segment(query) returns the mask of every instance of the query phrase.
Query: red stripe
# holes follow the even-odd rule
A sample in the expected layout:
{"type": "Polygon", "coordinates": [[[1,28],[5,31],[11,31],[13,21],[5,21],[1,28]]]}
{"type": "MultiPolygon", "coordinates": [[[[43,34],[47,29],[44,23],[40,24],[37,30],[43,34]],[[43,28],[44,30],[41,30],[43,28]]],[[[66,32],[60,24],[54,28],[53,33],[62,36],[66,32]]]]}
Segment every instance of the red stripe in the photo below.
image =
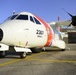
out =
{"type": "Polygon", "coordinates": [[[47,23],[42,20],[42,19],[37,16],[34,16],[46,27],[47,35],[47,41],[45,45],[45,46],[49,46],[52,41],[52,32],[50,28],[47,23]]]}

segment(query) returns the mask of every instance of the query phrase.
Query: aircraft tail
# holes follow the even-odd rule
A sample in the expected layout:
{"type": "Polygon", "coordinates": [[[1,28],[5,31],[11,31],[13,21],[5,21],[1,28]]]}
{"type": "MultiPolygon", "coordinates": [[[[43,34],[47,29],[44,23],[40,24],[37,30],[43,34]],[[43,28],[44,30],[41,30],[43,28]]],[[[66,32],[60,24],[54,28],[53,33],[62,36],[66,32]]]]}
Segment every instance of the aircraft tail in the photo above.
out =
{"type": "MultiPolygon", "coordinates": [[[[58,32],[60,32],[61,27],[59,25],[58,28],[58,32]]],[[[60,21],[60,16],[58,16],[58,21],[60,21]]]]}

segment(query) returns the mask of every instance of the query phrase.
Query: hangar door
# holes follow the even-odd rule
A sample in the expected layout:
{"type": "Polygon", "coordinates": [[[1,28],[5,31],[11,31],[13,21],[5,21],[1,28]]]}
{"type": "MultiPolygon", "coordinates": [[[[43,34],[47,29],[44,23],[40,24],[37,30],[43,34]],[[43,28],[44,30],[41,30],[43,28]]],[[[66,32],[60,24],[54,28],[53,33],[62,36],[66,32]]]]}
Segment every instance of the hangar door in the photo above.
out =
{"type": "Polygon", "coordinates": [[[68,43],[71,43],[76,44],[76,32],[68,32],[68,43]]]}

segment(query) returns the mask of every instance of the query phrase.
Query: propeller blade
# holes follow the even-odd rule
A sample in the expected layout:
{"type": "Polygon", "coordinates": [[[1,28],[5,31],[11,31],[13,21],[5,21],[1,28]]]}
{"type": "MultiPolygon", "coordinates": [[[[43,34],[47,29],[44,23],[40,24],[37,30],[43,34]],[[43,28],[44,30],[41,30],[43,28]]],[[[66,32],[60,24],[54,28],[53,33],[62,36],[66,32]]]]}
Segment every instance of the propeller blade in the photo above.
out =
{"type": "Polygon", "coordinates": [[[62,9],[73,18],[74,16],[68,12],[63,8],[62,9]]]}
{"type": "Polygon", "coordinates": [[[68,27],[72,25],[75,26],[76,26],[76,16],[71,15],[71,14],[64,9],[62,8],[67,14],[71,16],[71,18],[72,22],[68,25],[68,27]]]}
{"type": "Polygon", "coordinates": [[[67,27],[66,29],[68,29],[68,27],[70,27],[72,23],[72,21],[67,27]]]}

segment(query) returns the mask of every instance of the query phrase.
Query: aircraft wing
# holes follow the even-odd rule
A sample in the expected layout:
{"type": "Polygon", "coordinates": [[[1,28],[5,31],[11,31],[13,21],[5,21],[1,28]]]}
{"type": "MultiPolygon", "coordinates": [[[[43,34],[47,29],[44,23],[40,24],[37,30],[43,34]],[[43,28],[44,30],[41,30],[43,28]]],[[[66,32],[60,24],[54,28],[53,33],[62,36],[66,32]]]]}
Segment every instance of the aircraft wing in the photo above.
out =
{"type": "Polygon", "coordinates": [[[71,20],[67,20],[65,21],[61,21],[53,22],[47,23],[51,26],[56,26],[54,27],[63,26],[69,26],[70,25],[72,21],[71,20]]]}
{"type": "Polygon", "coordinates": [[[69,26],[67,27],[71,26],[71,25],[76,27],[76,16],[74,16],[66,11],[64,10],[71,18],[71,20],[60,21],[54,22],[49,23],[49,25],[62,26],[69,26]]]}

